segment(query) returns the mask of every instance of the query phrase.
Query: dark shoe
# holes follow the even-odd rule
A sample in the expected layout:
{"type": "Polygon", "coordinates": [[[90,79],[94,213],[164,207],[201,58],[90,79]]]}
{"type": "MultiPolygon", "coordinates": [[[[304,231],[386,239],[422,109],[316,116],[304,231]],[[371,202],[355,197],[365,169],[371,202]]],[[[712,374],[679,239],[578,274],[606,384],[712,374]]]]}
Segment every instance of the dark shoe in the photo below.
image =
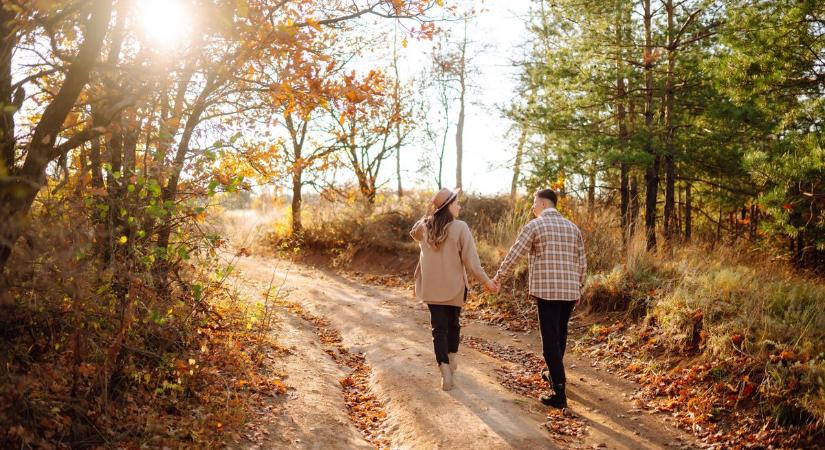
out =
{"type": "Polygon", "coordinates": [[[539,399],[544,405],[559,409],[563,409],[568,407],[567,402],[564,384],[557,384],[553,386],[555,393],[552,395],[542,395],[539,399]]]}

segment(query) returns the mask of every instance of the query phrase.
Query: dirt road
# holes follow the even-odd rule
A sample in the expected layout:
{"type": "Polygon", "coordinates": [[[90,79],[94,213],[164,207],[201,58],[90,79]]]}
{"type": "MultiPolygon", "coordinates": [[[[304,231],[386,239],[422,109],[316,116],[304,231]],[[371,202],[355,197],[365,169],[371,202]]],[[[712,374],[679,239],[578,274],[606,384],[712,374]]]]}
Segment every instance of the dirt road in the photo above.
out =
{"type": "MultiPolygon", "coordinates": [[[[379,399],[388,415],[381,432],[393,448],[501,449],[506,448],[695,448],[693,439],[667,422],[665,416],[647,413],[635,408],[630,398],[636,387],[633,383],[591,367],[591,363],[572,354],[567,357],[570,408],[574,423],[581,423],[580,435],[560,436],[545,427],[549,410],[534,399],[510,391],[500,383],[500,371],[519,372],[519,363],[493,357],[464,345],[460,351],[460,364],[454,390],[445,393],[439,389],[440,380],[433,355],[427,308],[414,299],[408,289],[394,289],[365,285],[330,272],[260,257],[241,257],[234,262],[239,272],[233,280],[239,290],[255,301],[273,278],[284,281],[290,292],[288,298],[315,316],[325,318],[341,335],[341,345],[350,352],[363,354],[371,371],[369,390],[379,399]]],[[[369,446],[348,418],[338,381],[345,373],[324,351],[310,324],[285,309],[279,310],[278,340],[294,351],[283,362],[290,390],[285,401],[261,420],[271,425],[267,434],[258,434],[250,448],[356,448],[369,446]]],[[[534,334],[512,333],[480,323],[464,321],[462,335],[539,354],[540,338],[534,334]]]]}

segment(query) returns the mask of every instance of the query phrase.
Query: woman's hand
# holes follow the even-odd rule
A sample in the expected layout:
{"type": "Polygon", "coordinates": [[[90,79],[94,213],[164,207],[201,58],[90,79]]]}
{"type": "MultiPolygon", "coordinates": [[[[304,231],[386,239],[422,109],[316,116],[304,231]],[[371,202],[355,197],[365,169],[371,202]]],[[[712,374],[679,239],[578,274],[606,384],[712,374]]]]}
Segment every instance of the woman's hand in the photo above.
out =
{"type": "Polygon", "coordinates": [[[497,293],[499,292],[500,287],[497,282],[493,280],[489,280],[489,281],[485,283],[485,288],[488,292],[497,293]]]}

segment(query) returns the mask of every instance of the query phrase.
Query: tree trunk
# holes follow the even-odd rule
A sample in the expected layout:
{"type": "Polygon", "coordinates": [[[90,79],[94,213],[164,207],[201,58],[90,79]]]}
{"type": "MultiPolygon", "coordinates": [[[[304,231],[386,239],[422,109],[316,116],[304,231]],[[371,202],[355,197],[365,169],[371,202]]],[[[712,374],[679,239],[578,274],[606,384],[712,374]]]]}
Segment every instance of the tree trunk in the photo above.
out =
{"type": "Polygon", "coordinates": [[[630,233],[630,199],[631,197],[629,181],[629,168],[626,162],[622,161],[620,164],[620,214],[622,235],[623,243],[626,244],[630,233]]]}
{"type": "MultiPolygon", "coordinates": [[[[13,173],[15,157],[15,125],[14,116],[17,109],[9,109],[4,106],[13,105],[19,108],[12,90],[12,54],[17,41],[17,34],[14,28],[16,14],[12,9],[0,8],[0,104],[4,107],[0,111],[0,177],[13,173]]],[[[19,98],[22,102],[23,97],[21,88],[19,98]]]]}
{"type": "Polygon", "coordinates": [[[110,138],[107,142],[108,153],[110,156],[110,163],[111,169],[107,172],[106,183],[107,190],[108,212],[107,219],[104,225],[103,258],[106,263],[110,263],[113,257],[117,240],[119,236],[121,222],[119,213],[121,202],[120,203],[121,191],[120,185],[122,178],[122,154],[123,150],[122,131],[122,122],[111,134],[110,138]]]}
{"type": "Polygon", "coordinates": [[[526,140],[527,132],[523,125],[520,136],[513,168],[513,175],[511,184],[510,201],[511,205],[515,205],[517,198],[517,192],[520,175],[520,170],[522,162],[524,147],[526,140]]]}
{"type": "Polygon", "coordinates": [[[441,148],[440,150],[438,162],[437,185],[440,191],[443,187],[443,169],[444,159],[446,151],[446,144],[449,132],[449,115],[448,102],[445,105],[445,123],[444,132],[442,136],[441,148]]]}
{"type": "Polygon", "coordinates": [[[123,141],[123,175],[127,183],[135,171],[137,146],[138,142],[138,135],[140,128],[140,123],[136,120],[135,111],[132,109],[127,112],[124,118],[123,141]]]}
{"type": "Polygon", "coordinates": [[[394,94],[395,110],[397,117],[395,125],[396,138],[397,140],[395,146],[397,185],[397,194],[399,198],[403,197],[401,166],[401,157],[400,153],[401,147],[400,93],[400,81],[398,67],[397,44],[396,45],[397,35],[397,31],[394,35],[393,56],[393,66],[395,75],[394,94]]]}
{"type": "Polygon", "coordinates": [[[292,232],[294,236],[302,235],[303,229],[301,217],[302,207],[302,192],[303,182],[302,178],[304,167],[306,162],[303,157],[303,147],[309,122],[306,118],[301,125],[301,130],[296,129],[295,124],[290,113],[285,113],[285,120],[292,144],[292,158],[293,162],[292,173],[292,208],[291,213],[292,217],[292,232]]]}
{"type": "Polygon", "coordinates": [[[622,51],[624,40],[624,29],[622,25],[624,18],[624,14],[621,1],[616,1],[616,18],[615,22],[616,34],[616,104],[619,151],[622,159],[620,163],[620,205],[621,225],[623,241],[626,245],[629,234],[630,209],[629,174],[629,166],[626,160],[628,134],[625,105],[626,97],[625,74],[622,51]]]}
{"type": "Polygon", "coordinates": [[[87,23],[84,40],[80,47],[77,56],[71,64],[64,80],[57,94],[45,109],[32,134],[24,164],[14,180],[0,180],[0,273],[11,255],[11,249],[19,236],[34,199],[45,182],[45,171],[48,164],[60,155],[54,145],[62,125],[82,90],[87,83],[92,69],[100,53],[111,14],[112,0],[97,0],[90,7],[91,14],[87,23]]]}
{"type": "Polygon", "coordinates": [[[673,0],[668,0],[664,3],[667,16],[667,33],[668,37],[667,54],[667,67],[665,87],[664,91],[665,121],[666,132],[665,137],[665,154],[664,159],[666,183],[665,188],[664,221],[664,234],[666,241],[671,241],[674,231],[674,210],[675,200],[674,195],[676,175],[674,157],[674,134],[675,130],[673,124],[674,102],[674,83],[675,55],[676,57],[673,0]]]}
{"type": "Polygon", "coordinates": [[[463,185],[462,176],[463,154],[463,137],[464,119],[465,111],[464,98],[463,75],[462,78],[461,83],[460,106],[456,132],[456,188],[461,188],[463,185]]]}
{"type": "Polygon", "coordinates": [[[302,207],[302,168],[297,167],[293,169],[292,176],[292,200],[291,204],[292,226],[292,232],[294,236],[299,236],[303,233],[303,229],[301,217],[302,207]]]}
{"type": "Polygon", "coordinates": [[[100,150],[101,146],[101,137],[95,137],[90,142],[90,159],[91,183],[94,188],[103,188],[102,165],[100,150]]]}
{"type": "MultiPolygon", "coordinates": [[[[161,199],[164,209],[169,202],[174,202],[177,196],[178,190],[178,185],[187,154],[189,150],[189,145],[195,128],[200,121],[200,118],[206,107],[205,101],[205,97],[210,91],[209,87],[205,87],[199,99],[194,106],[192,111],[188,118],[178,145],[172,169],[166,186],[162,190],[161,195],[161,199]]],[[[172,211],[168,211],[166,222],[158,231],[157,246],[166,251],[169,243],[172,227],[172,223],[174,215],[172,211]]],[[[156,267],[162,270],[166,267],[165,263],[161,263],[162,260],[158,260],[156,267]]]]}
{"type": "Polygon", "coordinates": [[[675,231],[677,238],[681,238],[682,234],[682,227],[684,214],[683,211],[683,207],[684,203],[683,198],[683,194],[684,188],[681,184],[677,189],[677,196],[675,212],[675,231]]]}
{"type": "Polygon", "coordinates": [[[630,193],[629,236],[634,236],[638,222],[640,210],[638,179],[637,175],[632,175],[630,183],[630,193]]]}
{"type": "Polygon", "coordinates": [[[690,242],[692,234],[692,200],[691,191],[692,185],[688,182],[685,187],[685,213],[684,217],[685,227],[684,234],[686,242],[690,242]]]}
{"type": "Polygon", "coordinates": [[[461,44],[459,63],[459,112],[456,133],[456,188],[462,188],[463,184],[462,174],[463,158],[463,134],[465,118],[466,71],[466,56],[467,34],[467,19],[465,16],[464,23],[464,37],[461,44]]]}
{"type": "Polygon", "coordinates": [[[648,165],[645,172],[645,184],[646,190],[645,213],[646,246],[649,251],[656,248],[656,218],[659,174],[660,158],[658,153],[653,147],[652,137],[653,119],[653,50],[651,22],[652,18],[650,0],[644,0],[644,31],[645,35],[644,58],[644,74],[645,84],[644,107],[644,117],[647,136],[645,144],[645,151],[652,156],[652,160],[648,165]]]}
{"type": "Polygon", "coordinates": [[[596,173],[595,164],[594,162],[589,171],[588,178],[588,198],[587,202],[588,208],[588,214],[591,218],[595,212],[596,186],[596,173]]]}

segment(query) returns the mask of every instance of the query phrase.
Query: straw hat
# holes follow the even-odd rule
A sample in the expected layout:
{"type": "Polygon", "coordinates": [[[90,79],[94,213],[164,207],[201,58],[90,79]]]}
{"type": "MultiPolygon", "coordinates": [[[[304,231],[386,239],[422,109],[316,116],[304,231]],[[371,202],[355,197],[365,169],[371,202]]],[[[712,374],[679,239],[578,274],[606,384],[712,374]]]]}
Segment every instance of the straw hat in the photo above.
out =
{"type": "Polygon", "coordinates": [[[459,188],[452,190],[448,188],[443,188],[434,195],[431,200],[431,210],[433,215],[435,214],[446,206],[457,197],[460,193],[462,189],[459,188]]]}

